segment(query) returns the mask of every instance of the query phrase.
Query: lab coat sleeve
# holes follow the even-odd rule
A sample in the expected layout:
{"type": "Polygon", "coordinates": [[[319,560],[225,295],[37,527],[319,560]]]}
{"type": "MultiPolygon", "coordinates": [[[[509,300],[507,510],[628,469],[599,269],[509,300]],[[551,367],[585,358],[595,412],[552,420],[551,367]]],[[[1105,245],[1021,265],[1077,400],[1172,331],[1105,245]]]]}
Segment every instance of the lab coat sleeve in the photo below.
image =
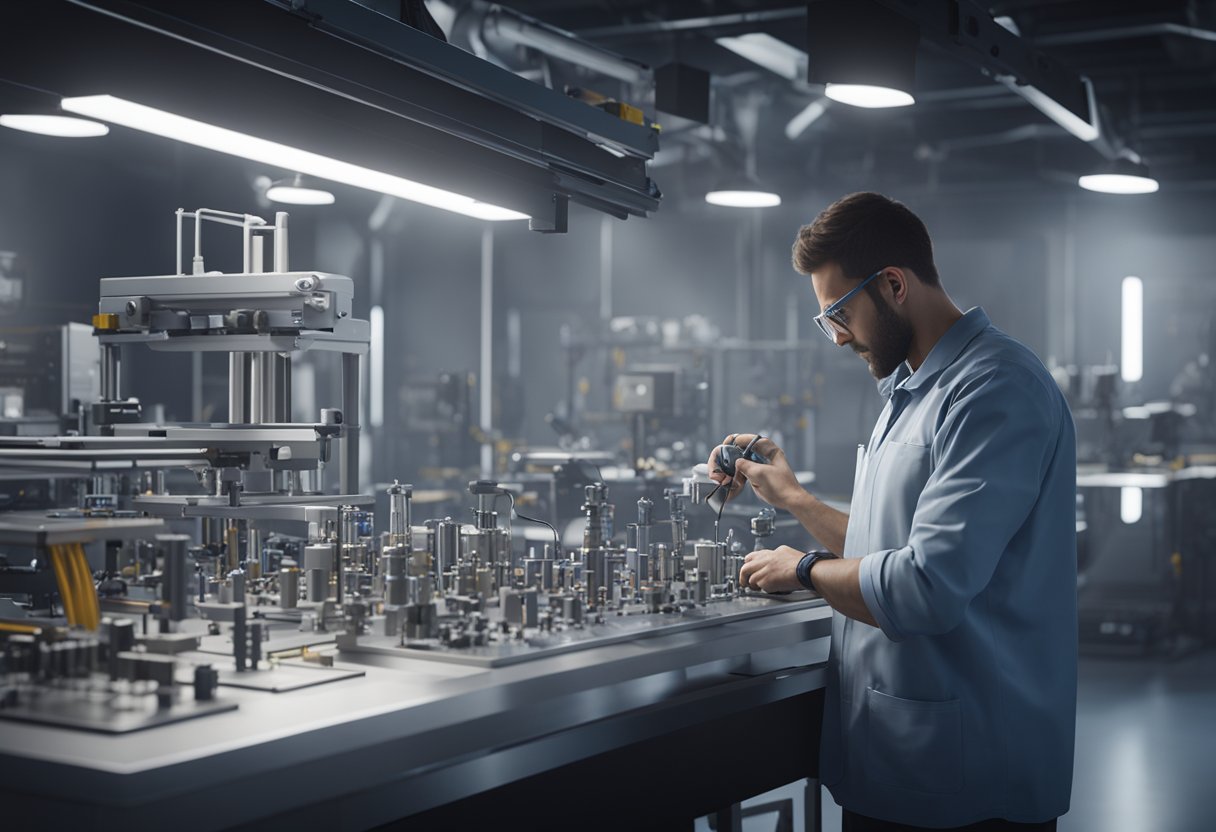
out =
{"type": "Polygon", "coordinates": [[[1043,478],[1058,442],[1062,415],[1058,398],[1029,368],[996,359],[979,366],[959,386],[937,428],[932,443],[930,476],[917,502],[906,547],[873,552],[862,559],[859,578],[865,603],[887,637],[897,642],[911,636],[947,633],[960,623],[971,600],[985,588],[1010,540],[1017,534],[1038,499],[1043,478]]]}

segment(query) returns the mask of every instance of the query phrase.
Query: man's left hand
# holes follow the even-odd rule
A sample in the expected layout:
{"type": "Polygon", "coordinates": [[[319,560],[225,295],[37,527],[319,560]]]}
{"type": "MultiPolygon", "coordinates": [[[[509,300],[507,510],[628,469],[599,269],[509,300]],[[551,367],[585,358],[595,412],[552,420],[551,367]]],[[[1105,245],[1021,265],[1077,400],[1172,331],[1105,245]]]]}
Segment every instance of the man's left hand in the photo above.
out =
{"type": "Polygon", "coordinates": [[[774,550],[756,550],[746,556],[739,577],[740,585],[745,588],[757,589],[767,592],[784,592],[795,591],[803,588],[796,577],[796,568],[805,553],[788,546],[782,546],[774,550]]]}

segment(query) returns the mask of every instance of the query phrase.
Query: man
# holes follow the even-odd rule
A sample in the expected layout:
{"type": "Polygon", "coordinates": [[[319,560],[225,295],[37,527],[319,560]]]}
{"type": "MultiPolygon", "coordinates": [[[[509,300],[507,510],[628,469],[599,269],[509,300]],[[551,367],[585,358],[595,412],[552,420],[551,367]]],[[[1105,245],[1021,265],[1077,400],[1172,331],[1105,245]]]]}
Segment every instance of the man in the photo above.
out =
{"type": "MultiPolygon", "coordinates": [[[[972,830],[1055,829],[1055,818],[1068,810],[1072,777],[1076,688],[1075,436],[1070,411],[1048,372],[1030,350],[995,328],[981,308],[962,314],[941,286],[927,229],[907,207],[878,193],[857,193],[841,199],[800,230],[793,249],[794,268],[810,277],[821,311],[815,322],[836,344],[850,347],[865,360],[887,402],[867,445],[859,447],[850,514],[836,511],[802,489],[778,446],[763,438],[755,446],[771,463],[738,461],[731,497],[748,481],[764,501],[791,512],[830,553],[805,553],[788,546],[749,553],[740,573],[740,584],[772,592],[812,587],[833,607],[834,616],[821,749],[821,778],[843,809],[843,831],[957,828],[972,830]]],[[[730,482],[711,456],[710,471],[717,482],[730,482]]],[[[745,433],[725,440],[744,447],[755,437],[745,433]]]]}

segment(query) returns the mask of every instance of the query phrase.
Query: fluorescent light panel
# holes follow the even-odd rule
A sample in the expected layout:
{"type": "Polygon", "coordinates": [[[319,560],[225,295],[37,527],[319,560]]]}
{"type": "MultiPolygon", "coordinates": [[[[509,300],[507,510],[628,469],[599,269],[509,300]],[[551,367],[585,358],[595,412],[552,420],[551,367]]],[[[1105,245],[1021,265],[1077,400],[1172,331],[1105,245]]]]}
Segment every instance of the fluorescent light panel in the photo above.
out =
{"type": "Polygon", "coordinates": [[[802,81],[806,79],[808,58],[806,53],[766,33],[750,33],[739,36],[717,38],[715,42],[719,45],[752,62],[780,76],[792,81],[802,81]]]}
{"type": "Polygon", "coordinates": [[[95,121],[66,116],[39,114],[2,114],[0,118],[0,126],[32,133],[50,136],[76,138],[105,136],[110,129],[105,125],[95,121]]]}
{"type": "Polygon", "coordinates": [[[1121,294],[1121,377],[1124,382],[1136,382],[1141,380],[1143,371],[1143,286],[1140,277],[1128,276],[1123,279],[1121,294]]]}
{"type": "Polygon", "coordinates": [[[720,190],[708,192],[705,197],[707,203],[720,206],[752,208],[757,207],[773,207],[781,205],[781,198],[778,194],[764,191],[744,190],[720,190]]]}
{"type": "Polygon", "coordinates": [[[68,111],[261,163],[393,196],[480,219],[495,221],[529,219],[528,215],[414,181],[192,119],[109,95],[63,98],[60,107],[68,111]]]}

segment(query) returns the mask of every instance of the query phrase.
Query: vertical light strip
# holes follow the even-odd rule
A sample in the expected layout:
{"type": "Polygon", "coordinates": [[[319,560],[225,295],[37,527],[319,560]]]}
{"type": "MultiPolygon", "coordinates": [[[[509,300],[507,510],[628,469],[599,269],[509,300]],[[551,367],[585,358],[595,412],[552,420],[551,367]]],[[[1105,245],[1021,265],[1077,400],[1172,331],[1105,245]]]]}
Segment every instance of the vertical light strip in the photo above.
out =
{"type": "Polygon", "coordinates": [[[67,111],[280,168],[393,196],[484,220],[498,221],[527,219],[528,215],[404,178],[171,113],[108,95],[62,98],[61,107],[67,111]]]}
{"type": "Polygon", "coordinates": [[[1128,276],[1123,279],[1121,295],[1121,375],[1123,382],[1136,382],[1142,379],[1143,371],[1143,286],[1140,277],[1128,276]]]}
{"type": "Polygon", "coordinates": [[[369,370],[370,379],[369,390],[369,421],[372,428],[382,427],[384,415],[384,384],[385,380],[384,347],[384,314],[382,306],[375,306],[370,309],[369,317],[370,331],[369,370]]]}
{"type": "Polygon", "coordinates": [[[1120,495],[1120,517],[1124,524],[1135,524],[1141,520],[1143,507],[1143,490],[1139,487],[1122,487],[1120,495]]]}

